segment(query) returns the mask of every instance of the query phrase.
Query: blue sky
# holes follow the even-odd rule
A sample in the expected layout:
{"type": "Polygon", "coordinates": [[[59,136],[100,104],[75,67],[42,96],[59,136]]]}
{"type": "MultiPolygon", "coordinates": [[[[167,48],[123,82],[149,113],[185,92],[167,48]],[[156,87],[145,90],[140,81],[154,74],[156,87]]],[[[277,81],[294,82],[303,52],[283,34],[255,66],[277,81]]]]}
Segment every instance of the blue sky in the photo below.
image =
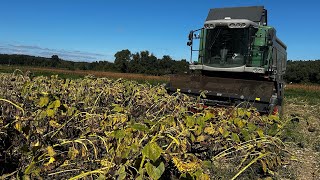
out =
{"type": "Polygon", "coordinates": [[[303,59],[320,59],[320,37],[318,33],[320,29],[320,15],[319,11],[320,1],[314,0],[210,0],[195,1],[191,0],[73,0],[1,0],[0,13],[1,20],[0,33],[0,53],[17,53],[51,57],[54,53],[65,59],[84,61],[107,60],[113,61],[115,52],[128,48],[132,52],[138,52],[144,50],[148,50],[160,58],[164,55],[169,55],[176,59],[188,59],[190,54],[188,45],[186,47],[187,35],[190,30],[197,29],[203,26],[204,21],[210,8],[237,6],[264,5],[269,11],[269,25],[276,26],[278,37],[288,45],[288,59],[296,60],[303,59]]]}

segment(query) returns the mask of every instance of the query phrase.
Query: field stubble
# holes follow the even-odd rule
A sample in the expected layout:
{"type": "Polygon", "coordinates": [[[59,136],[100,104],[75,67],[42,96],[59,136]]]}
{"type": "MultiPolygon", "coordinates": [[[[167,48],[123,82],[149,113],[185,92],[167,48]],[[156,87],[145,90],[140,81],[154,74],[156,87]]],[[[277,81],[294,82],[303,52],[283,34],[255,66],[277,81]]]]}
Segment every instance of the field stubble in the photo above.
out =
{"type": "Polygon", "coordinates": [[[291,166],[286,166],[287,169],[290,169],[282,175],[288,179],[306,179],[315,180],[320,179],[320,105],[320,96],[319,86],[311,86],[293,85],[287,90],[287,94],[289,94],[289,97],[286,97],[285,106],[285,119],[289,120],[283,132],[282,137],[283,140],[287,145],[290,150],[294,155],[296,157],[291,166]]]}

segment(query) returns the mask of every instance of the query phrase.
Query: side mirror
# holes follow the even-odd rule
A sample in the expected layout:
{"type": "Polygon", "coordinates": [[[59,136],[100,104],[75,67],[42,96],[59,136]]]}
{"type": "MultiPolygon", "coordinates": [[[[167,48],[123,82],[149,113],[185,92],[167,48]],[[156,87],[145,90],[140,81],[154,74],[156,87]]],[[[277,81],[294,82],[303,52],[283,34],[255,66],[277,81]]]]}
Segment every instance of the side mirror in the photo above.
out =
{"type": "Polygon", "coordinates": [[[188,38],[190,42],[193,38],[193,33],[195,32],[191,31],[190,32],[188,38]]]}
{"type": "Polygon", "coordinates": [[[192,45],[192,41],[188,41],[187,44],[187,46],[191,46],[192,45]]]}

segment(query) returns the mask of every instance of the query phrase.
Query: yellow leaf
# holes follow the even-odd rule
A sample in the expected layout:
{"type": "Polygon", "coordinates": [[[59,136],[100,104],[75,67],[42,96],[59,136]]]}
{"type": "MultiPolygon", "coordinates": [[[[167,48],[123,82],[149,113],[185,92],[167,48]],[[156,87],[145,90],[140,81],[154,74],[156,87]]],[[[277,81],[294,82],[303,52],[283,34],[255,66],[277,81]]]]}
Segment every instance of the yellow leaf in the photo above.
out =
{"type": "Polygon", "coordinates": [[[206,140],[206,137],[203,135],[197,137],[197,142],[202,142],[206,140]]]}
{"type": "Polygon", "coordinates": [[[54,116],[55,112],[55,111],[51,109],[48,109],[46,110],[47,116],[52,117],[54,116]]]}
{"type": "Polygon", "coordinates": [[[205,111],[205,113],[206,113],[204,118],[206,122],[208,120],[209,120],[214,117],[214,114],[209,111],[205,111]]]}
{"type": "Polygon", "coordinates": [[[223,134],[224,130],[220,125],[219,129],[218,129],[221,134],[223,134]]]}
{"type": "Polygon", "coordinates": [[[188,141],[185,139],[184,138],[181,142],[181,147],[180,145],[181,152],[186,153],[188,149],[187,148],[188,141]]]}
{"type": "Polygon", "coordinates": [[[51,164],[55,161],[55,158],[54,157],[50,157],[49,162],[44,164],[46,166],[50,165],[51,164]]]}
{"type": "Polygon", "coordinates": [[[62,105],[61,104],[60,100],[55,100],[53,103],[54,108],[58,108],[62,105]]]}
{"type": "Polygon", "coordinates": [[[196,141],[195,140],[195,136],[191,133],[190,132],[190,137],[192,142],[196,141]]]}
{"type": "Polygon", "coordinates": [[[258,133],[259,137],[262,137],[260,138],[264,137],[264,134],[262,129],[258,129],[256,132],[258,133]]]}
{"type": "Polygon", "coordinates": [[[199,169],[201,168],[201,164],[196,160],[190,161],[189,162],[185,162],[181,159],[177,157],[172,157],[172,160],[175,165],[179,171],[183,173],[188,172],[194,172],[199,169]]]}
{"type": "Polygon", "coordinates": [[[43,127],[38,127],[40,126],[36,127],[36,132],[40,134],[42,134],[47,130],[43,127]]]}
{"type": "Polygon", "coordinates": [[[257,145],[258,148],[262,148],[262,143],[260,142],[258,142],[257,145]]]}
{"type": "Polygon", "coordinates": [[[251,117],[251,112],[249,111],[247,111],[246,114],[247,117],[251,117]]]}
{"type": "Polygon", "coordinates": [[[267,167],[266,163],[262,160],[260,160],[264,174],[265,173],[267,172],[267,167]]]}
{"type": "Polygon", "coordinates": [[[86,157],[87,156],[87,152],[85,148],[83,146],[81,150],[81,155],[82,157],[86,157]]]}
{"type": "Polygon", "coordinates": [[[224,129],[220,126],[219,129],[220,134],[221,133],[224,138],[228,137],[230,133],[226,130],[224,129]]]}
{"type": "Polygon", "coordinates": [[[20,132],[22,132],[22,127],[21,122],[16,122],[14,127],[16,127],[14,128],[20,132]]]}
{"type": "Polygon", "coordinates": [[[45,97],[41,97],[39,102],[39,106],[42,107],[46,106],[49,102],[49,99],[46,95],[45,97]]]}
{"type": "Polygon", "coordinates": [[[243,128],[245,124],[244,121],[239,118],[236,118],[234,121],[234,122],[239,128],[243,128]]]}
{"type": "Polygon", "coordinates": [[[198,180],[210,180],[210,176],[207,174],[202,173],[199,177],[198,180]]]}
{"type": "Polygon", "coordinates": [[[166,126],[162,124],[160,127],[160,131],[165,131],[166,130],[166,126]]]}
{"type": "Polygon", "coordinates": [[[34,145],[34,147],[39,146],[40,146],[40,142],[38,140],[34,145]]]}
{"type": "Polygon", "coordinates": [[[53,120],[50,120],[49,123],[49,125],[55,128],[59,128],[62,126],[60,124],[53,120]]]}
{"type": "Polygon", "coordinates": [[[53,157],[56,153],[53,148],[52,146],[48,146],[47,148],[48,154],[50,157],[53,157]]]}
{"type": "Polygon", "coordinates": [[[127,121],[127,116],[123,114],[122,115],[121,113],[120,118],[121,123],[123,123],[127,121]]]}
{"type": "Polygon", "coordinates": [[[112,163],[105,159],[103,160],[101,160],[100,163],[102,166],[107,167],[112,167],[112,163]]]}
{"type": "Polygon", "coordinates": [[[79,153],[79,152],[76,148],[72,147],[70,147],[68,153],[68,157],[72,160],[74,160],[77,156],[79,153]]]}
{"type": "Polygon", "coordinates": [[[204,132],[210,135],[216,134],[215,133],[215,129],[212,127],[206,127],[204,130],[204,132]]]}

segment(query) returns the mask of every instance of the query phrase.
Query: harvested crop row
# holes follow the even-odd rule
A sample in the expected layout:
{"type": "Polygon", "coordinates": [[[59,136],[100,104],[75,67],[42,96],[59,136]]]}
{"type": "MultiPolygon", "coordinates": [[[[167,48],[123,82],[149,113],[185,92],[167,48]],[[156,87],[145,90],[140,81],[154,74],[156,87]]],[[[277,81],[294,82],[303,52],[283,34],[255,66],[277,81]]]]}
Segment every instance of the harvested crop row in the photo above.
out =
{"type": "Polygon", "coordinates": [[[89,77],[75,80],[60,79],[56,76],[49,77],[37,77],[31,80],[26,75],[0,74],[0,165],[0,174],[5,177],[14,179],[18,177],[45,179],[69,178],[73,179],[86,178],[152,179],[188,178],[207,179],[220,176],[229,179],[253,174],[257,176],[272,175],[276,170],[286,159],[286,152],[282,143],[276,136],[282,126],[277,116],[261,116],[255,111],[251,109],[221,108],[204,108],[200,106],[196,99],[177,93],[169,96],[163,86],[154,86],[121,79],[115,80],[89,77]]]}

